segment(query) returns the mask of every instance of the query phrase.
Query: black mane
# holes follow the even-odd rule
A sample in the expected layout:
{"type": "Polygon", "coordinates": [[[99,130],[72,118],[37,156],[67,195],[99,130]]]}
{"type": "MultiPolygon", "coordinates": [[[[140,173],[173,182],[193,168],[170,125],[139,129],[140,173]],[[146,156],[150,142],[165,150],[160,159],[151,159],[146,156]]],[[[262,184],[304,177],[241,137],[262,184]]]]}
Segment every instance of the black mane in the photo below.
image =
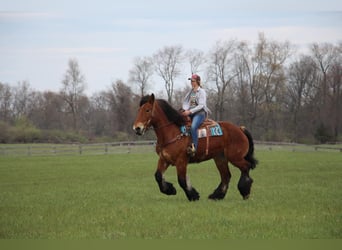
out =
{"type": "MultiPolygon", "coordinates": [[[[186,121],[184,117],[165,100],[161,99],[156,99],[156,100],[163,111],[167,117],[169,121],[174,123],[178,126],[180,126],[185,125],[186,121]]],[[[148,102],[150,96],[148,95],[143,97],[142,97],[140,102],[140,106],[144,105],[147,101],[148,102]]]]}

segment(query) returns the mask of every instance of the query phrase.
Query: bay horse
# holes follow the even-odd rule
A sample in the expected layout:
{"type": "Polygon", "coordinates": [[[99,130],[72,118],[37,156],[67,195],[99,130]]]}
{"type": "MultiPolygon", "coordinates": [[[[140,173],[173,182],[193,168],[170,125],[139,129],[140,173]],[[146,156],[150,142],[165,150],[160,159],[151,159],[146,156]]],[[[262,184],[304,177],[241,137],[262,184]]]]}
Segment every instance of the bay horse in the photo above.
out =
{"type": "Polygon", "coordinates": [[[231,176],[228,164],[229,162],[241,170],[241,175],[238,184],[238,189],[244,200],[249,197],[253,180],[249,175],[249,171],[254,168],[258,162],[254,157],[254,144],[251,134],[243,127],[239,127],[229,122],[218,122],[222,130],[222,135],[211,137],[210,140],[200,137],[197,151],[195,157],[189,157],[187,153],[187,148],[191,141],[191,136],[187,136],[182,133],[180,127],[186,123],[185,118],[167,102],[161,99],[155,99],[154,94],[142,97],[137,115],[133,125],[133,129],[137,135],[143,135],[152,126],[157,137],[156,152],[159,157],[155,178],[161,192],[167,195],[176,195],[176,190],[172,183],[166,181],[164,177],[164,173],[170,165],[176,166],[178,182],[189,201],[195,201],[199,199],[199,194],[195,188],[190,184],[190,180],[187,174],[187,167],[188,163],[196,163],[208,160],[213,159],[220,174],[221,181],[217,187],[208,198],[215,200],[220,200],[224,198],[227,192],[231,176]]]}

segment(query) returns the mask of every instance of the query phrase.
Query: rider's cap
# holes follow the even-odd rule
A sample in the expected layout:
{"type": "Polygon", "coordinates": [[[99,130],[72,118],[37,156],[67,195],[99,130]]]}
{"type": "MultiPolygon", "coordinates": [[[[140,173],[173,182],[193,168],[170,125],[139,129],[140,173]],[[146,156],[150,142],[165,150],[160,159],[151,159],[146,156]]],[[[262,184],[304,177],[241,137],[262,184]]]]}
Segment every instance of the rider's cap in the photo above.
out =
{"type": "Polygon", "coordinates": [[[191,78],[188,78],[188,80],[194,80],[198,82],[202,81],[201,80],[200,76],[196,74],[192,74],[191,78]]]}

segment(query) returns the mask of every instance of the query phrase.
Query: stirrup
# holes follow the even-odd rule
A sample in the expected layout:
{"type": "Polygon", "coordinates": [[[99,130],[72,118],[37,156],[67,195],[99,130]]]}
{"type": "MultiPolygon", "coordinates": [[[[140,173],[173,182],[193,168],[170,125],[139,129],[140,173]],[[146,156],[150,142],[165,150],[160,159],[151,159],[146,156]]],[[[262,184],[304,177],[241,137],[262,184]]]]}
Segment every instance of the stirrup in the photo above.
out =
{"type": "Polygon", "coordinates": [[[188,156],[193,157],[195,156],[196,152],[196,150],[194,145],[192,142],[191,146],[188,146],[187,148],[187,152],[188,156]]]}

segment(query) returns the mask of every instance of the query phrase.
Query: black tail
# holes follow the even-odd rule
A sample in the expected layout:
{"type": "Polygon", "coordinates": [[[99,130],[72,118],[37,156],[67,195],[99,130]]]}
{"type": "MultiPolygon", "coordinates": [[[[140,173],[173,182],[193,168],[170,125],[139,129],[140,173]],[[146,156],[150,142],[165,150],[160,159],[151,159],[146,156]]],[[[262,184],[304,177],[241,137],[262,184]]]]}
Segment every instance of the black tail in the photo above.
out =
{"type": "Polygon", "coordinates": [[[251,163],[250,169],[254,169],[258,163],[258,160],[254,158],[254,144],[253,139],[250,133],[246,128],[243,127],[241,128],[244,133],[247,137],[249,142],[249,149],[247,155],[243,158],[246,158],[244,159],[251,163]]]}

